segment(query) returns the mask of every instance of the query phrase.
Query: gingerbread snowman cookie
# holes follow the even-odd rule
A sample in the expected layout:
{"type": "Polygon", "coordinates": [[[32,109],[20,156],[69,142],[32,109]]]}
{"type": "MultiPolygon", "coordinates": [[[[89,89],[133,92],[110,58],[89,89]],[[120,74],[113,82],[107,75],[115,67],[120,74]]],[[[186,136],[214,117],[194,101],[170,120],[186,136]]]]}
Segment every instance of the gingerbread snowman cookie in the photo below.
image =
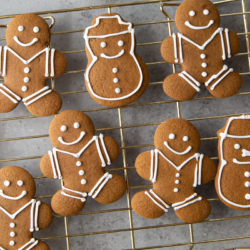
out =
{"type": "Polygon", "coordinates": [[[103,14],[94,18],[92,22],[92,26],[86,28],[84,33],[85,45],[88,61],[88,63],[85,74],[85,82],[89,93],[95,101],[105,106],[116,107],[123,106],[135,101],[142,95],[148,86],[149,78],[149,73],[146,65],[145,64],[135,51],[136,49],[136,42],[133,25],[131,22],[126,22],[116,13],[110,14],[103,14]]]}
{"type": "Polygon", "coordinates": [[[8,25],[6,32],[6,46],[0,46],[0,75],[4,77],[4,83],[0,83],[0,112],[5,113],[14,109],[19,103],[22,100],[24,104],[31,113],[37,116],[46,116],[55,114],[60,110],[62,103],[61,97],[53,90],[46,86],[46,80],[60,76],[66,71],[67,63],[65,56],[57,50],[49,48],[50,38],[50,28],[44,19],[34,14],[23,14],[14,18],[8,25]]]}
{"type": "Polygon", "coordinates": [[[51,207],[44,203],[34,199],[36,188],[35,183],[31,175],[25,170],[19,167],[13,166],[9,166],[1,169],[0,172],[0,222],[1,220],[0,229],[0,249],[5,250],[49,250],[49,247],[43,242],[32,237],[34,231],[45,229],[51,224],[53,217],[51,207]]]}
{"type": "Polygon", "coordinates": [[[82,112],[73,110],[69,110],[61,113],[52,120],[49,130],[49,135],[54,148],[41,158],[40,169],[47,178],[62,179],[62,189],[55,194],[52,199],[52,207],[55,212],[62,215],[74,215],[81,211],[84,206],[88,195],[97,201],[104,204],[108,204],[116,201],[122,197],[126,190],[126,182],[121,176],[109,173],[104,171],[105,166],[110,164],[118,157],[119,151],[119,147],[117,143],[113,138],[101,135],[94,135],[95,130],[92,122],[90,118],[82,112]]]}
{"type": "Polygon", "coordinates": [[[175,118],[164,122],[157,128],[154,139],[155,149],[141,154],[137,157],[135,165],[138,174],[143,178],[152,182],[153,188],[150,190],[138,192],[132,199],[132,206],[135,212],[144,217],[151,219],[161,217],[172,206],[177,216],[182,220],[189,223],[200,222],[209,216],[211,209],[209,202],[203,197],[195,192],[195,187],[209,182],[214,179],[216,172],[216,167],[214,162],[208,157],[197,152],[200,146],[200,135],[196,128],[189,122],[183,119],[175,118]]]}
{"type": "Polygon", "coordinates": [[[250,138],[250,115],[241,115],[243,116],[230,117],[227,121],[225,126],[217,132],[218,138],[219,138],[218,147],[219,157],[220,161],[215,181],[215,185],[217,193],[222,202],[231,208],[241,210],[250,210],[250,138]]]}
{"type": "Polygon", "coordinates": [[[163,87],[166,94],[175,99],[180,100],[188,100],[192,98],[199,92],[203,83],[212,95],[219,98],[224,98],[234,95],[241,88],[242,80],[239,74],[231,68],[228,67],[223,61],[235,55],[238,51],[240,47],[240,41],[237,34],[227,28],[223,28],[219,27],[220,23],[220,17],[219,12],[215,5],[208,0],[185,0],[176,11],[175,20],[177,28],[180,33],[174,34],[163,41],[161,48],[161,53],[164,59],[169,63],[181,65],[182,71],[169,76],[164,80],[163,87]]]}

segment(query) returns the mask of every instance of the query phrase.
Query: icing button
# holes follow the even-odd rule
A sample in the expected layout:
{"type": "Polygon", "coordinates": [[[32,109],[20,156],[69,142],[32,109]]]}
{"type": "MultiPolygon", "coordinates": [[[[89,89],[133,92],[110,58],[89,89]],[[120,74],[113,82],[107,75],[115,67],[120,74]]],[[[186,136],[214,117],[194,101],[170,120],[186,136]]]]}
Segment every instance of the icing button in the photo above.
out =
{"type": "Polygon", "coordinates": [[[118,78],[114,78],[113,81],[114,83],[118,83],[119,79],[118,81],[118,78]]]}
{"type": "Polygon", "coordinates": [[[174,188],[174,192],[178,192],[178,188],[174,188]]]}
{"type": "Polygon", "coordinates": [[[84,179],[82,179],[81,182],[82,185],[84,185],[88,182],[84,179]]]}
{"type": "Polygon", "coordinates": [[[250,172],[247,171],[244,173],[245,177],[249,178],[250,176],[250,172]]]}
{"type": "Polygon", "coordinates": [[[176,173],[175,177],[176,175],[176,177],[180,177],[180,173],[176,173]]]}
{"type": "Polygon", "coordinates": [[[113,68],[112,71],[113,73],[117,73],[118,71],[118,69],[117,68],[113,68]]]}
{"type": "Polygon", "coordinates": [[[80,170],[79,173],[80,176],[83,176],[85,172],[82,170],[80,170]]]}
{"type": "Polygon", "coordinates": [[[202,54],[200,55],[201,59],[205,59],[206,57],[206,55],[204,54],[202,54]]]}
{"type": "Polygon", "coordinates": [[[180,182],[181,181],[177,180],[176,179],[175,184],[179,184],[180,182]]]}
{"type": "Polygon", "coordinates": [[[25,67],[24,70],[25,73],[29,73],[30,72],[30,68],[29,67],[25,67]]]}
{"type": "Polygon", "coordinates": [[[13,240],[9,242],[10,247],[11,246],[14,246],[15,244],[15,242],[13,240]]]}
{"type": "Polygon", "coordinates": [[[202,76],[205,77],[207,76],[207,72],[202,72],[202,76]]]}
{"type": "Polygon", "coordinates": [[[250,187],[250,182],[248,181],[246,182],[245,183],[245,187],[250,187]]]}
{"type": "Polygon", "coordinates": [[[15,237],[16,233],[15,235],[15,232],[10,232],[10,237],[15,237]]]}
{"type": "Polygon", "coordinates": [[[25,77],[23,81],[26,83],[28,83],[30,79],[28,78],[30,77],[25,77]]]}
{"type": "Polygon", "coordinates": [[[10,227],[13,228],[15,227],[15,223],[10,223],[10,227]]]}
{"type": "Polygon", "coordinates": [[[81,161],[77,161],[76,164],[76,166],[80,167],[82,164],[82,162],[81,161]]]}
{"type": "Polygon", "coordinates": [[[22,89],[23,92],[26,92],[28,88],[26,87],[28,86],[23,86],[22,89]]]}
{"type": "Polygon", "coordinates": [[[202,67],[205,68],[207,67],[207,63],[202,63],[202,67]]]}
{"type": "Polygon", "coordinates": [[[246,194],[245,197],[246,200],[250,200],[250,194],[246,194]]]}
{"type": "Polygon", "coordinates": [[[116,88],[115,91],[118,95],[121,91],[121,89],[120,88],[116,88]]]}

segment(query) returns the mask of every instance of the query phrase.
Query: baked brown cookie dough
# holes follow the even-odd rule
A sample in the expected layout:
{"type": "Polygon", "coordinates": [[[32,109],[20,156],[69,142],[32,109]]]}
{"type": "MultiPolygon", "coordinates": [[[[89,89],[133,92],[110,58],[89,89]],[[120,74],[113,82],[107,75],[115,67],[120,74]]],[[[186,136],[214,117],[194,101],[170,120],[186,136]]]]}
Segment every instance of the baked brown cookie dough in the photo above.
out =
{"type": "Polygon", "coordinates": [[[10,166],[0,169],[0,220],[1,221],[0,228],[0,249],[11,249],[16,250],[20,249],[49,250],[47,244],[39,240],[33,239],[33,232],[47,228],[51,224],[53,217],[51,208],[46,204],[33,198],[34,197],[36,190],[35,183],[31,175],[25,170],[16,166],[10,166]]]}
{"type": "Polygon", "coordinates": [[[46,80],[60,76],[66,71],[67,63],[65,56],[57,50],[49,48],[50,38],[50,29],[46,21],[42,18],[34,14],[23,14],[14,18],[8,25],[6,32],[6,46],[0,46],[0,75],[4,77],[4,83],[0,83],[0,112],[5,113],[13,110],[19,103],[22,100],[24,104],[31,113],[37,116],[48,116],[56,113],[60,110],[62,103],[61,97],[53,90],[46,86],[46,80]]]}
{"type": "Polygon", "coordinates": [[[225,126],[217,132],[218,138],[219,138],[218,145],[219,158],[220,162],[215,180],[215,185],[217,193],[222,202],[229,207],[234,209],[243,210],[250,210],[250,145],[250,115],[243,115],[241,116],[230,117],[227,121],[225,126]]]}
{"type": "Polygon", "coordinates": [[[175,20],[177,28],[180,33],[174,34],[163,41],[161,48],[161,53],[164,59],[169,63],[181,65],[182,71],[169,76],[164,80],[163,87],[165,93],[171,97],[178,100],[188,100],[193,98],[200,90],[203,83],[213,96],[220,98],[225,98],[233,95],[240,90],[242,84],[242,80],[239,74],[231,68],[225,65],[223,61],[235,55],[238,51],[240,47],[240,41],[237,34],[227,28],[223,28],[219,27],[220,23],[220,17],[219,12],[215,5],[208,0],[185,0],[178,8],[175,16],[175,20]]]}
{"type": "Polygon", "coordinates": [[[126,182],[121,176],[109,173],[104,170],[105,166],[110,164],[115,161],[119,154],[119,147],[117,143],[113,138],[102,135],[94,135],[95,129],[91,119],[85,114],[79,111],[73,110],[69,110],[61,113],[52,120],[49,130],[49,135],[54,148],[41,158],[40,169],[47,178],[62,179],[62,189],[55,194],[52,199],[52,207],[55,212],[62,215],[74,215],[81,211],[84,206],[88,195],[97,201],[104,204],[108,204],[116,201],[122,197],[126,190],[126,182]]]}
{"type": "Polygon", "coordinates": [[[183,119],[177,118],[165,120],[157,129],[154,138],[155,149],[141,154],[136,158],[135,166],[138,174],[143,178],[152,182],[153,189],[137,193],[132,200],[132,206],[135,212],[144,217],[150,219],[158,218],[164,214],[172,206],[177,216],[182,220],[189,223],[200,222],[209,216],[211,209],[209,202],[203,197],[195,192],[195,187],[209,182],[214,179],[216,172],[216,167],[214,162],[208,157],[202,154],[197,153],[200,146],[200,136],[198,130],[189,122],[183,119]]]}
{"type": "Polygon", "coordinates": [[[136,52],[136,41],[134,33],[133,24],[122,19],[119,14],[114,13],[110,14],[103,14],[98,16],[93,19],[91,26],[86,28],[84,33],[86,53],[88,59],[88,63],[85,74],[85,81],[88,92],[94,100],[104,106],[117,107],[124,106],[135,101],[143,94],[147,87],[149,82],[149,73],[146,65],[145,64],[136,52]]]}

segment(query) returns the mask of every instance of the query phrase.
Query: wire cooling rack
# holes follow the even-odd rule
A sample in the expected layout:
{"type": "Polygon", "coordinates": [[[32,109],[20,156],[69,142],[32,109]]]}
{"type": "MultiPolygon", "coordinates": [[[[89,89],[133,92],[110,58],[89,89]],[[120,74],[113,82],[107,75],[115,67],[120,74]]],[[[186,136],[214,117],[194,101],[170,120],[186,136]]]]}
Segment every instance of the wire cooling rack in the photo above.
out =
{"type": "MultiPolygon", "coordinates": [[[[122,247],[130,250],[134,249],[167,249],[171,248],[176,249],[200,249],[199,245],[207,245],[207,243],[217,243],[219,242],[250,239],[248,235],[244,236],[230,237],[214,238],[203,240],[196,240],[196,236],[194,230],[194,226],[201,224],[207,226],[212,223],[219,222],[222,226],[228,221],[250,218],[250,215],[244,215],[236,216],[232,213],[227,217],[221,213],[219,218],[214,218],[208,219],[199,223],[189,224],[179,221],[165,223],[164,219],[156,225],[136,226],[133,219],[136,215],[133,212],[131,206],[131,193],[135,190],[146,188],[152,186],[147,184],[139,185],[130,185],[131,179],[130,171],[134,171],[136,167],[128,165],[127,151],[131,149],[140,149],[144,152],[146,147],[152,147],[154,144],[126,145],[125,131],[129,129],[158,126],[161,122],[136,124],[124,124],[123,117],[123,113],[130,109],[137,110],[141,107],[156,108],[160,105],[165,105],[176,104],[176,117],[181,117],[181,102],[169,99],[155,102],[146,102],[133,104],[118,109],[102,107],[81,110],[90,114],[93,112],[102,112],[109,110],[118,110],[118,115],[119,125],[117,126],[96,129],[96,131],[108,132],[115,130],[120,132],[121,149],[123,166],[110,168],[109,171],[124,171],[124,176],[127,182],[126,202],[128,206],[103,210],[82,212],[75,216],[80,220],[85,220],[85,216],[98,214],[112,216],[113,213],[122,212],[126,212],[128,226],[122,229],[99,230],[83,233],[71,233],[69,229],[69,225],[68,221],[71,217],[63,217],[58,215],[54,215],[55,218],[60,218],[64,220],[64,224],[65,232],[60,235],[53,235],[54,231],[40,238],[48,243],[55,240],[62,239],[66,241],[64,250],[76,249],[70,245],[70,240],[74,238],[82,239],[83,244],[79,249],[85,249],[83,243],[87,241],[88,237],[109,234],[125,233],[130,233],[130,246],[122,247]],[[161,230],[173,229],[185,226],[185,234],[188,234],[189,240],[182,241],[181,239],[175,243],[159,245],[157,244],[152,246],[148,243],[142,247],[137,245],[138,232],[144,232],[154,230],[155,234],[161,230]]],[[[122,10],[118,13],[122,15],[123,8],[130,7],[138,8],[152,4],[158,4],[159,12],[163,20],[140,23],[136,23],[135,26],[149,26],[153,25],[166,24],[166,31],[168,28],[168,33],[165,37],[172,35],[172,27],[174,20],[170,18],[168,11],[181,3],[180,2],[170,1],[148,0],[146,1],[140,1],[94,6],[46,11],[41,11],[34,14],[45,15],[62,14],[70,12],[89,11],[100,9],[104,12],[112,12],[113,8],[118,7],[122,10]]],[[[222,14],[221,17],[228,17],[241,16],[243,19],[243,28],[244,32],[237,33],[240,37],[244,37],[246,51],[237,54],[238,57],[247,57],[248,66],[247,71],[239,73],[243,76],[250,75],[250,49],[248,23],[247,16],[250,12],[246,10],[246,2],[250,0],[224,0],[213,2],[218,5],[221,4],[228,5],[232,2],[237,2],[241,7],[241,11],[237,11],[236,13],[222,14]]],[[[16,141],[29,140],[43,138],[48,138],[48,134],[33,135],[22,137],[8,138],[0,139],[1,149],[5,148],[4,143],[16,141]]],[[[1,159],[0,163],[18,162],[39,159],[43,156],[41,154],[36,156],[22,157],[6,159],[1,159]]],[[[229,113],[231,114],[203,117],[192,118],[186,119],[192,122],[225,118],[235,115],[240,113],[229,113]]],[[[18,117],[9,117],[0,119],[0,123],[7,123],[13,121],[34,119],[38,119],[33,116],[20,116],[18,117]]],[[[169,64],[163,61],[157,61],[153,62],[146,62],[148,67],[155,66],[164,65],[164,67],[172,68],[172,72],[176,72],[176,67],[169,64]]],[[[52,36],[57,35],[65,35],[84,31],[84,29],[72,30],[52,32],[52,36]]],[[[87,90],[74,90],[59,93],[62,95],[69,95],[83,93],[88,96],[87,90]]],[[[195,102],[216,99],[212,96],[199,96],[188,102],[195,102]]],[[[162,41],[157,42],[137,43],[138,48],[142,46],[147,46],[160,45],[162,41]]],[[[85,53],[85,49],[62,52],[65,54],[85,53]]],[[[67,74],[77,74],[85,72],[85,69],[64,72],[67,74]]],[[[250,95],[250,92],[244,91],[235,95],[238,99],[242,96],[250,95]]],[[[51,200],[52,194],[50,195],[41,195],[36,198],[51,200]]],[[[217,140],[217,137],[203,137],[201,141],[217,140]]],[[[15,17],[17,15],[2,15],[0,19],[6,19],[15,17]]],[[[220,202],[218,198],[209,198],[209,203],[220,202]]],[[[162,81],[151,82],[149,86],[162,84],[163,78],[162,81]]],[[[55,88],[55,78],[50,81],[54,90],[55,88]]],[[[46,179],[42,176],[35,176],[36,180],[46,179]]],[[[103,249],[94,245],[89,249],[103,249]]],[[[62,249],[61,247],[57,248],[55,244],[53,249],[62,249]]],[[[213,159],[217,161],[218,157],[211,157],[213,159]]],[[[0,38],[1,42],[6,38],[0,38]]],[[[0,25],[0,27],[5,27],[5,25],[0,25]]],[[[5,124],[0,128],[4,128],[5,124]]],[[[111,249],[119,249],[115,247],[111,249]]],[[[250,240],[248,242],[250,247],[250,240]]]]}

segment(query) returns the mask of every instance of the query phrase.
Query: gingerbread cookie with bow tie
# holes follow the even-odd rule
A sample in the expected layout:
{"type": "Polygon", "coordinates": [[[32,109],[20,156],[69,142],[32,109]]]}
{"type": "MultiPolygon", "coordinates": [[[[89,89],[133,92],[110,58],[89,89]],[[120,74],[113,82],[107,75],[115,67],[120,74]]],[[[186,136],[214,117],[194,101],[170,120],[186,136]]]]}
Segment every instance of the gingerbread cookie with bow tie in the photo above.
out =
{"type": "Polygon", "coordinates": [[[6,46],[0,46],[0,75],[4,77],[4,83],[0,83],[0,112],[5,113],[13,110],[19,103],[22,100],[24,104],[31,113],[37,116],[48,116],[56,113],[60,110],[62,103],[61,97],[53,90],[46,86],[46,80],[60,76],[66,71],[67,63],[65,56],[55,48],[49,49],[50,37],[50,28],[44,19],[34,14],[23,14],[14,18],[8,25],[6,32],[6,46]]]}
{"type": "Polygon", "coordinates": [[[16,166],[9,166],[1,169],[0,172],[0,243],[0,249],[11,250],[20,250],[24,249],[28,250],[49,250],[49,247],[43,242],[34,238],[33,237],[33,232],[47,228],[52,222],[53,216],[50,206],[38,200],[34,199],[36,188],[35,183],[31,175],[25,170],[16,166]]]}
{"type": "Polygon", "coordinates": [[[220,23],[220,15],[218,10],[214,4],[208,0],[185,0],[178,8],[176,12],[175,19],[176,25],[179,32],[164,40],[161,47],[161,54],[166,61],[173,64],[178,64],[182,67],[182,71],[168,76],[164,81],[163,86],[164,92],[171,97],[178,100],[188,100],[194,97],[200,90],[203,84],[212,95],[219,98],[223,98],[231,96],[240,90],[242,83],[241,75],[225,64],[224,60],[231,58],[237,53],[240,47],[240,41],[237,34],[227,28],[219,27],[220,23]]]}
{"type": "Polygon", "coordinates": [[[215,185],[217,193],[222,202],[229,207],[234,209],[243,210],[250,210],[250,145],[250,115],[243,115],[241,116],[230,117],[227,121],[225,126],[217,132],[218,138],[219,138],[218,145],[219,159],[220,161],[215,181],[215,185]]]}
{"type": "Polygon", "coordinates": [[[154,187],[150,190],[142,191],[134,195],[132,202],[132,206],[135,212],[144,217],[151,219],[161,217],[172,206],[177,216],[182,220],[189,223],[200,222],[209,216],[211,209],[209,202],[202,196],[195,192],[195,187],[209,182],[214,179],[216,172],[216,167],[214,162],[207,156],[197,153],[200,146],[200,135],[194,125],[184,119],[174,118],[164,122],[157,128],[154,139],[155,149],[141,154],[136,158],[135,166],[138,174],[143,178],[151,182],[154,187]]]}
{"type": "Polygon", "coordinates": [[[61,113],[52,120],[49,130],[49,135],[54,148],[42,157],[40,165],[41,170],[45,176],[49,178],[62,180],[62,188],[53,196],[51,204],[54,211],[59,214],[64,215],[74,215],[81,211],[84,206],[88,195],[100,203],[107,204],[114,202],[121,198],[124,194],[126,190],[126,183],[123,177],[116,174],[110,174],[104,170],[105,166],[110,164],[119,156],[119,147],[117,143],[113,138],[102,135],[94,135],[95,129],[93,124],[90,118],[82,112],[74,110],[69,110],[61,113]]]}
{"type": "Polygon", "coordinates": [[[135,31],[131,22],[126,22],[117,13],[112,13],[110,14],[103,14],[96,17],[92,20],[92,26],[86,27],[84,34],[86,52],[88,60],[88,63],[85,74],[85,81],[88,92],[95,101],[105,106],[118,107],[126,105],[135,101],[143,94],[147,87],[149,82],[149,73],[146,65],[136,52],[136,46],[135,31]]]}

